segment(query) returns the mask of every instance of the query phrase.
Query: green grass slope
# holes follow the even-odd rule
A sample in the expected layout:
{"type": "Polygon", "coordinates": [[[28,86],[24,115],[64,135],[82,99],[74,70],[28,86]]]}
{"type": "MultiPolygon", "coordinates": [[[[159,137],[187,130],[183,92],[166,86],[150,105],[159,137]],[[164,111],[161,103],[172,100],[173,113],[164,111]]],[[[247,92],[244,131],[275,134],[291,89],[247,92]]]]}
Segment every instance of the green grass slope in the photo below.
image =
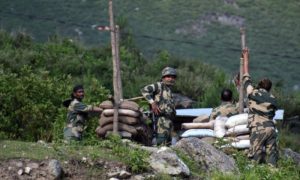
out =
{"type": "MultiPolygon", "coordinates": [[[[153,1],[141,0],[133,0],[127,1],[115,0],[114,4],[116,20],[128,23],[123,32],[132,33],[134,42],[146,57],[151,57],[161,50],[167,50],[175,56],[199,60],[224,68],[229,74],[233,74],[239,70],[240,42],[240,34],[239,30],[241,26],[246,27],[247,45],[250,49],[251,55],[250,70],[255,79],[265,76],[271,77],[276,82],[282,82],[289,89],[300,87],[300,75],[297,71],[300,67],[300,19],[300,3],[296,0],[281,1],[277,0],[270,1],[266,0],[255,1],[251,0],[212,0],[208,1],[198,0],[183,1],[179,0],[157,0],[153,1]]],[[[96,31],[95,26],[100,25],[108,25],[107,0],[84,0],[76,1],[66,0],[62,1],[56,0],[16,0],[14,1],[0,1],[0,27],[11,32],[24,31],[30,34],[38,41],[45,41],[51,35],[56,34],[78,40],[88,46],[100,46],[109,43],[109,33],[96,31]]]]}

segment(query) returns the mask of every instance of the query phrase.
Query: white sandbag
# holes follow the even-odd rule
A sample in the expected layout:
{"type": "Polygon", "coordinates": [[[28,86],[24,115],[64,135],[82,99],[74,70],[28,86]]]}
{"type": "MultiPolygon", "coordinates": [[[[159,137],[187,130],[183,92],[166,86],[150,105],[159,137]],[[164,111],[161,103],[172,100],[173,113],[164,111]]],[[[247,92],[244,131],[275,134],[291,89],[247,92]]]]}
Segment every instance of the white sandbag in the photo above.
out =
{"type": "Polygon", "coordinates": [[[193,120],[194,123],[199,123],[208,122],[209,120],[209,116],[207,115],[201,115],[199,116],[194,119],[193,120]]]}
{"type": "Polygon", "coordinates": [[[180,136],[184,138],[187,137],[215,137],[214,132],[213,130],[209,129],[190,129],[186,131],[180,136]]]}
{"type": "Polygon", "coordinates": [[[248,114],[244,113],[245,114],[240,114],[229,117],[225,124],[225,125],[228,129],[238,125],[243,125],[248,123],[248,114]]]}
{"type": "Polygon", "coordinates": [[[250,135],[248,134],[244,134],[246,135],[240,135],[235,138],[238,140],[250,140],[250,135]]]}
{"type": "Polygon", "coordinates": [[[233,142],[237,142],[241,140],[249,140],[250,138],[249,134],[245,134],[243,135],[233,136],[224,138],[223,140],[233,142]]]}
{"type": "Polygon", "coordinates": [[[224,137],[224,136],[226,132],[225,126],[225,122],[226,122],[228,118],[226,117],[224,117],[218,116],[215,121],[214,126],[214,132],[216,137],[220,138],[224,137]]]}
{"type": "Polygon", "coordinates": [[[241,125],[235,126],[227,130],[226,135],[237,135],[250,133],[249,128],[248,129],[247,124],[243,124],[245,125],[241,125]]]}
{"type": "Polygon", "coordinates": [[[239,149],[243,149],[250,148],[250,140],[240,140],[240,141],[229,143],[231,144],[226,144],[221,146],[221,148],[232,147],[239,149]]]}
{"type": "Polygon", "coordinates": [[[241,140],[237,142],[233,142],[232,141],[231,146],[235,148],[240,149],[250,148],[250,140],[241,140]]]}
{"type": "Polygon", "coordinates": [[[213,129],[214,127],[214,121],[215,123],[214,119],[213,121],[201,123],[182,123],[182,129],[213,129]]]}
{"type": "MultiPolygon", "coordinates": [[[[120,115],[121,115],[133,117],[139,117],[141,114],[138,112],[132,110],[126,109],[120,109],[118,110],[119,114],[120,115]]],[[[103,112],[104,115],[107,116],[113,116],[114,112],[114,109],[105,109],[103,112]]]]}

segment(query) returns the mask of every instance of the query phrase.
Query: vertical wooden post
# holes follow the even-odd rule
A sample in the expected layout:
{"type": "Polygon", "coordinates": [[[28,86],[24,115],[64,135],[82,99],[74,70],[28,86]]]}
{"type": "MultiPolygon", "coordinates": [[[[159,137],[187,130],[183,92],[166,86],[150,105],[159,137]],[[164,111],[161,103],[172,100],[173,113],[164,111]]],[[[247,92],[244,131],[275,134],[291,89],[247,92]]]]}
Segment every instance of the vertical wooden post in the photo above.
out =
{"type": "Polygon", "coordinates": [[[114,22],[113,7],[113,1],[111,0],[109,0],[109,18],[110,22],[111,40],[112,55],[113,67],[113,81],[114,99],[114,107],[113,126],[113,132],[114,134],[118,134],[118,112],[120,101],[120,94],[118,85],[120,85],[120,83],[118,83],[120,76],[118,74],[120,70],[118,69],[120,66],[118,60],[117,62],[116,47],[116,34],[114,22]]]}
{"type": "Polygon", "coordinates": [[[120,40],[119,36],[120,34],[119,27],[117,24],[115,27],[115,37],[116,43],[115,41],[116,57],[117,73],[117,77],[118,81],[117,79],[119,93],[120,95],[120,99],[123,99],[122,82],[121,80],[120,61],[120,51],[119,53],[120,46],[120,42],[119,44],[120,40]]]}
{"type": "MultiPolygon", "coordinates": [[[[239,95],[239,112],[240,114],[244,112],[244,95],[243,74],[244,74],[243,69],[243,60],[241,57],[240,62],[240,77],[239,82],[240,80],[239,95]]],[[[246,47],[245,36],[245,29],[243,28],[240,29],[241,37],[241,46],[242,50],[246,47]]]]}

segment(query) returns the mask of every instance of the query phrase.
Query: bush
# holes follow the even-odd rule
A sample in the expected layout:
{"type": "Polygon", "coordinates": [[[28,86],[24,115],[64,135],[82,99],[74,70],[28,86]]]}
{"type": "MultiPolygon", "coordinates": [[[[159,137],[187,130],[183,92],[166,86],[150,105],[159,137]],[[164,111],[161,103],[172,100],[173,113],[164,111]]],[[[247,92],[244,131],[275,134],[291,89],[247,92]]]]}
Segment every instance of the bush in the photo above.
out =
{"type": "Polygon", "coordinates": [[[39,139],[43,139],[48,141],[52,139],[52,123],[57,115],[58,109],[61,105],[61,98],[66,96],[66,89],[69,89],[70,77],[66,76],[59,77],[50,77],[48,72],[42,71],[36,74],[32,72],[31,67],[25,66],[20,70],[19,74],[11,73],[8,71],[4,71],[2,67],[0,73],[1,73],[0,78],[1,81],[0,92],[1,105],[0,105],[2,121],[1,120],[0,128],[2,138],[17,139],[31,141],[35,141],[39,139]]]}

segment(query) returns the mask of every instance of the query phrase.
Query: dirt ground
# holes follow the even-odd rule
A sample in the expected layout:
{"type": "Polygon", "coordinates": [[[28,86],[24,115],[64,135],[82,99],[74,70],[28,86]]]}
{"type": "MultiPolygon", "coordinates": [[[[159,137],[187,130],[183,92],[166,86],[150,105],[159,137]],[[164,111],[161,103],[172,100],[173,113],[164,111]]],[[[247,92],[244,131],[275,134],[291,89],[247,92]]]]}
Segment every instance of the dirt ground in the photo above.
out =
{"type": "MultiPolygon", "coordinates": [[[[69,161],[60,162],[63,171],[62,175],[62,179],[78,180],[93,179],[109,179],[109,173],[116,172],[122,170],[126,170],[126,166],[124,164],[117,162],[110,162],[101,160],[97,160],[92,162],[73,160],[67,160],[69,161]]],[[[11,159],[9,160],[4,160],[0,161],[0,179],[19,180],[37,180],[54,179],[54,177],[49,171],[48,165],[50,160],[39,161],[27,159],[11,159]]]]}

